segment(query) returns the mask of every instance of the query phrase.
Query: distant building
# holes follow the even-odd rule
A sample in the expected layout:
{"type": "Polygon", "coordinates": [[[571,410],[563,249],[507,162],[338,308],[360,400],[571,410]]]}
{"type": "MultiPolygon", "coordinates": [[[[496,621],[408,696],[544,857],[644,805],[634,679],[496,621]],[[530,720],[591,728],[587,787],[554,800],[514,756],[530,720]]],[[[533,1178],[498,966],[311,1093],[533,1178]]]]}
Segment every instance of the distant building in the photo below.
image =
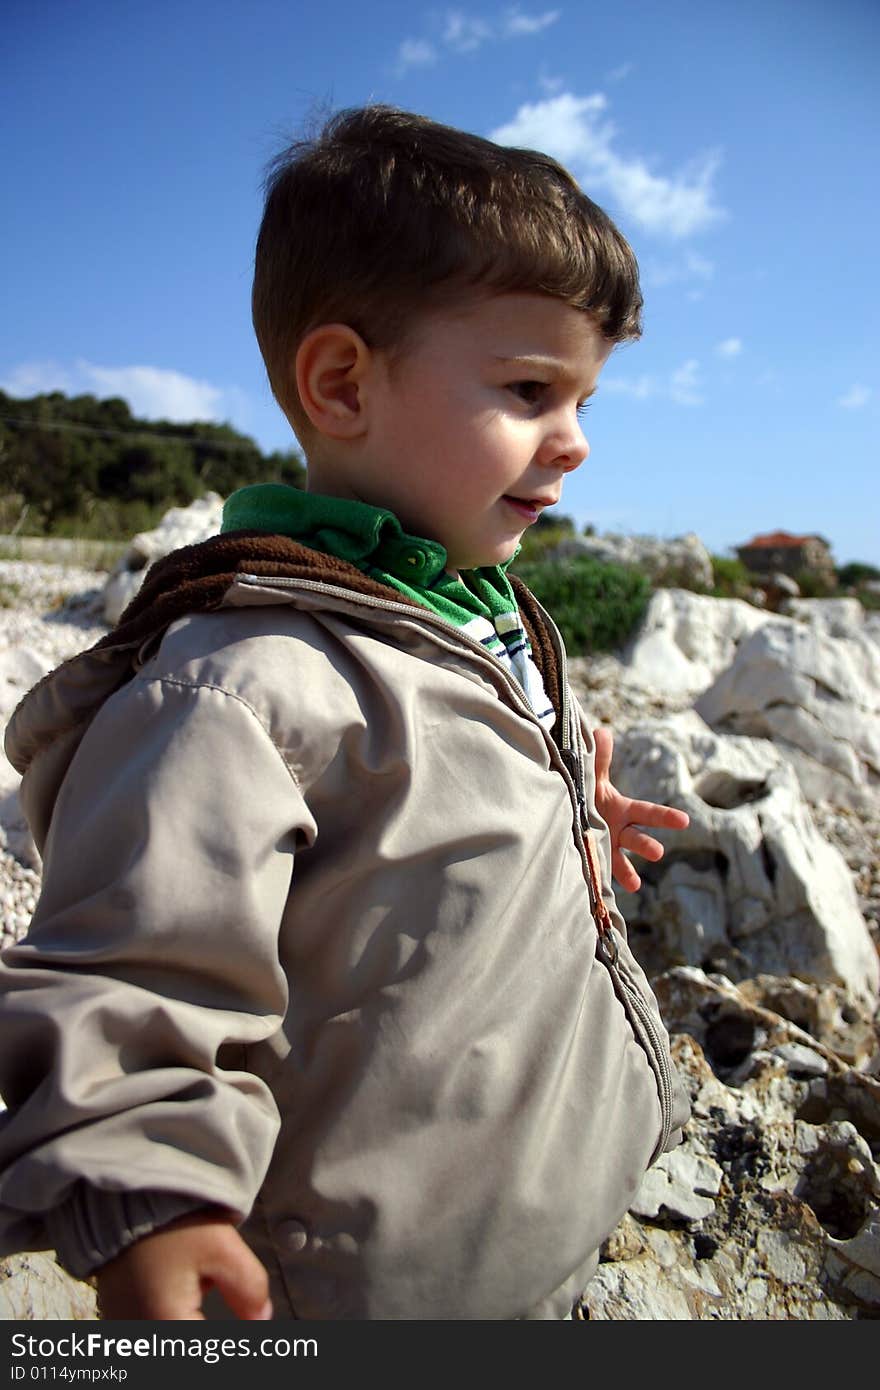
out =
{"type": "Polygon", "coordinates": [[[796,576],[800,571],[807,570],[827,578],[833,582],[835,578],[835,568],[829,544],[823,537],[816,535],[796,535],[783,531],[777,531],[756,536],[742,546],[735,547],[738,557],[747,568],[756,574],[771,574],[775,572],[796,576]]]}

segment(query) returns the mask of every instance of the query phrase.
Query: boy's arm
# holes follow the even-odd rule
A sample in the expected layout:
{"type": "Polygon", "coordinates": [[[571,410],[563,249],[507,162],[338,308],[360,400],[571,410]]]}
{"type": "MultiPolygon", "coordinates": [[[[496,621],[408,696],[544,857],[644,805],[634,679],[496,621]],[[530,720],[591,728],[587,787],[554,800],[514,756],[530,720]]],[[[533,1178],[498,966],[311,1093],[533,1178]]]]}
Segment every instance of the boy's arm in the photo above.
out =
{"type": "Polygon", "coordinates": [[[260,720],[242,700],[215,687],[137,679],[106,703],[84,737],[58,798],[45,851],[43,889],[29,937],[6,952],[0,972],[0,1005],[4,1043],[0,1059],[0,1090],[9,1108],[0,1121],[0,1251],[54,1248],[70,1272],[81,1277],[112,1260],[136,1240],[194,1211],[220,1207],[235,1221],[248,1214],[269,1163],[280,1121],[269,1088],[246,1068],[246,1048],[276,1033],[287,1004],[287,982],[278,957],[278,932],[291,881],[294,836],[314,829],[295,780],[260,720]]]}

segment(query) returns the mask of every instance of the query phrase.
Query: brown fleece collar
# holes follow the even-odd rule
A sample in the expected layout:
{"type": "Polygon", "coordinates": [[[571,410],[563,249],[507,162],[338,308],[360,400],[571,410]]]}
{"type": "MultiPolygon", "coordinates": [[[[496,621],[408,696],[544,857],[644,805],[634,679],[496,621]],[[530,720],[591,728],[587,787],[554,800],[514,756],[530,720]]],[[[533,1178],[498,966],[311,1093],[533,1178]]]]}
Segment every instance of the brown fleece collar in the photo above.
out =
{"type": "Polygon", "coordinates": [[[182,616],[219,609],[225,594],[240,573],[245,573],[272,578],[304,579],[326,583],[395,602],[412,603],[405,595],[372,579],[347,562],[304,545],[283,535],[237,530],[171,552],[151,565],[139,590],[120,617],[115,627],[98,642],[96,647],[134,645],[165,629],[182,616]]]}

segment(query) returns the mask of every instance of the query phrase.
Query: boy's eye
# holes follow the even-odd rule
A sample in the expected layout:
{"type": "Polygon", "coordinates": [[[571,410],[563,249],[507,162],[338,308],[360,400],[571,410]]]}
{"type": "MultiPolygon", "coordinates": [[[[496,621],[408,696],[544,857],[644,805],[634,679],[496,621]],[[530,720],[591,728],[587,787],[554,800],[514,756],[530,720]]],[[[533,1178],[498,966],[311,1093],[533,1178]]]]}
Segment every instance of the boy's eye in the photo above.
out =
{"type": "Polygon", "coordinates": [[[577,404],[577,413],[579,417],[585,415],[590,408],[590,400],[586,400],[577,404]]]}
{"type": "Polygon", "coordinates": [[[511,383],[508,389],[528,404],[538,404],[546,387],[546,383],[530,380],[511,383]]]}

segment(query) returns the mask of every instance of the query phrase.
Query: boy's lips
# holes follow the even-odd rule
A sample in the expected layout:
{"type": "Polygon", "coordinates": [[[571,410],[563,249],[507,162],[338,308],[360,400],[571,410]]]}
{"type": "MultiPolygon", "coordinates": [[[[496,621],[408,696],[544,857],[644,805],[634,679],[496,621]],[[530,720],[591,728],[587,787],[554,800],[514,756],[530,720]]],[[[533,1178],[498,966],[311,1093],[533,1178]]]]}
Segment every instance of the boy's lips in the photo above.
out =
{"type": "Polygon", "coordinates": [[[526,499],[514,497],[510,495],[504,495],[503,499],[524,518],[530,522],[536,521],[545,507],[555,504],[555,499],[526,498],[526,499]]]}

